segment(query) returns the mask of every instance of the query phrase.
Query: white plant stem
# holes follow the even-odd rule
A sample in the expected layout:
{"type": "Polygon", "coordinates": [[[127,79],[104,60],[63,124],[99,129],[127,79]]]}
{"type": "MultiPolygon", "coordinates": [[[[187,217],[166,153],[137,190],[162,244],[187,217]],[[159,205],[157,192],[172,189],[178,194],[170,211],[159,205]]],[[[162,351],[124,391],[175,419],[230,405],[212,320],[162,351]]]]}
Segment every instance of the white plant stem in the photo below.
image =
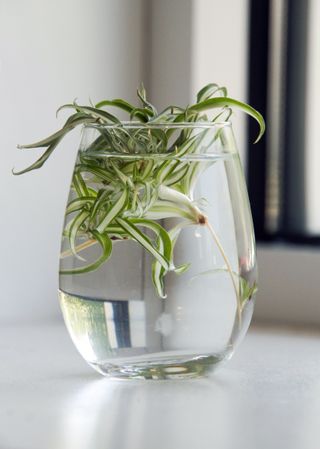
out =
{"type": "Polygon", "coordinates": [[[233,271],[230,263],[224,250],[219,238],[210,223],[206,220],[206,224],[205,225],[209,231],[215,242],[225,263],[232,282],[233,287],[235,292],[237,303],[237,309],[239,324],[240,327],[241,325],[241,303],[239,294],[239,290],[236,284],[234,277],[233,271]]]}

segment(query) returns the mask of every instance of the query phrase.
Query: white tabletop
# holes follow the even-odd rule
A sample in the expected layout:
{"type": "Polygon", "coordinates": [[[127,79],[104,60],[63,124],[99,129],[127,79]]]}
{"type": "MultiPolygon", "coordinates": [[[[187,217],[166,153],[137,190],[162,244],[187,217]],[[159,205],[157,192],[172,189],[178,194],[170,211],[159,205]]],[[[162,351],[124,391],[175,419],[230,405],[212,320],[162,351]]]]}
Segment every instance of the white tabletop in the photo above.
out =
{"type": "Polygon", "coordinates": [[[0,333],[1,370],[0,377],[0,449],[218,449],[320,449],[320,333],[277,328],[253,328],[232,360],[209,379],[201,379],[178,381],[113,381],[102,377],[85,364],[74,348],[62,324],[2,327],[0,333]]]}

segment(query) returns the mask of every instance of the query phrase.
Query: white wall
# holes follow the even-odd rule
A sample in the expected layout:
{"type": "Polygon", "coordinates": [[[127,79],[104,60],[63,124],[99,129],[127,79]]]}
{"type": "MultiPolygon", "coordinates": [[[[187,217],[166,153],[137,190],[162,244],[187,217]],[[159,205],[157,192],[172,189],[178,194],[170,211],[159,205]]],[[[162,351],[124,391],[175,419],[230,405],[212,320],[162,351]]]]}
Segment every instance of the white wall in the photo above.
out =
{"type": "MultiPolygon", "coordinates": [[[[248,32],[249,4],[248,0],[193,0],[193,22],[191,94],[194,95],[205,84],[212,82],[228,87],[228,95],[242,101],[247,102],[247,77],[248,49],[247,45],[249,37],[248,32]]],[[[246,116],[241,112],[234,110],[232,121],[242,162],[245,164],[246,136],[245,120],[246,116]]]]}
{"type": "Polygon", "coordinates": [[[11,168],[23,168],[37,157],[36,151],[24,152],[15,151],[16,143],[30,143],[56,130],[63,122],[63,118],[55,119],[55,111],[59,105],[72,101],[76,97],[83,101],[122,96],[133,100],[137,86],[143,77],[142,31],[143,27],[142,0],[90,0],[57,0],[53,1],[35,0],[0,0],[0,131],[1,135],[0,194],[0,223],[1,247],[0,271],[1,279],[1,304],[0,321],[43,319],[58,315],[57,295],[58,279],[58,257],[63,216],[73,164],[77,149],[78,139],[77,131],[68,138],[41,170],[18,177],[12,177],[11,168]]]}
{"type": "Polygon", "coordinates": [[[194,37],[193,28],[193,0],[151,0],[151,6],[149,10],[150,32],[150,42],[148,56],[148,84],[152,101],[158,106],[160,110],[170,104],[186,105],[191,101],[192,57],[191,48],[194,37]]]}

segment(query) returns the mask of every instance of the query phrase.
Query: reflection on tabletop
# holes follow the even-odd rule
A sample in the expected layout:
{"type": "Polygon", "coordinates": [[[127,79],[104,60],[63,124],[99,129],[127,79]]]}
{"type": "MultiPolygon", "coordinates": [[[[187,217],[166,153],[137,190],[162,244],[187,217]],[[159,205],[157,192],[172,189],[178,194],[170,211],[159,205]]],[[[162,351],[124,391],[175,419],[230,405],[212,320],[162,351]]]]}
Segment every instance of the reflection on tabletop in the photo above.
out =
{"type": "Polygon", "coordinates": [[[115,381],[104,379],[91,382],[72,395],[66,397],[61,424],[58,435],[60,439],[56,440],[56,447],[84,449],[117,448],[127,449],[172,448],[193,448],[198,447],[209,448],[214,441],[220,449],[231,447],[233,436],[230,432],[230,423],[237,420],[237,415],[242,411],[234,408],[228,398],[235,386],[234,374],[226,372],[224,376],[219,375],[214,379],[203,379],[179,381],[158,381],[154,382],[132,381],[115,381]]]}

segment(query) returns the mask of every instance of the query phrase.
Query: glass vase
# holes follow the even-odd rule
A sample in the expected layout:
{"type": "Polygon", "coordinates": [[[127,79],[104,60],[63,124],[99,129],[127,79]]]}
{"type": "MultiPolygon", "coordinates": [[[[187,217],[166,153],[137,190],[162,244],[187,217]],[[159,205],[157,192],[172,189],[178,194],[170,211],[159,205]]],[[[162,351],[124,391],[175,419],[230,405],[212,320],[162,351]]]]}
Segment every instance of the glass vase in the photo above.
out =
{"type": "Polygon", "coordinates": [[[84,127],[73,174],[62,237],[59,297],[65,322],[75,346],[86,361],[101,374],[112,377],[153,379],[186,378],[209,374],[223,361],[229,359],[248,328],[251,319],[257,284],[257,270],[253,226],[244,178],[230,123],[210,123],[144,124],[131,122],[118,125],[84,127]]]}

